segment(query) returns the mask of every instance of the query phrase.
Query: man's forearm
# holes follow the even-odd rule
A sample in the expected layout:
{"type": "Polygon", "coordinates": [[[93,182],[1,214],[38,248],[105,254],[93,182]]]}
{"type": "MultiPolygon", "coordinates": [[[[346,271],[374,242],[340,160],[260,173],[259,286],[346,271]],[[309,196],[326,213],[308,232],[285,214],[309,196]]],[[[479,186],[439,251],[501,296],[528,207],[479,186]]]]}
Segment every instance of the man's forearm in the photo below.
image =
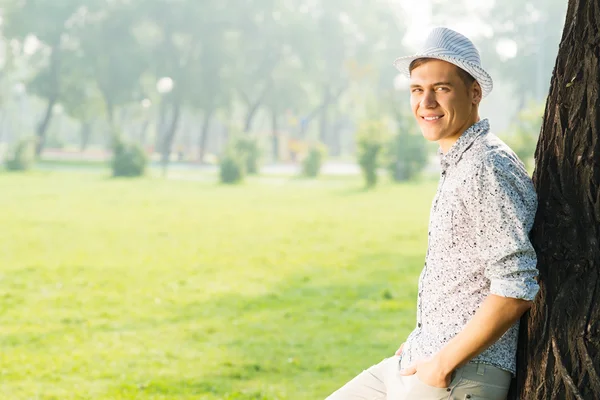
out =
{"type": "Polygon", "coordinates": [[[493,295],[489,295],[461,332],[451,340],[436,354],[434,358],[442,370],[448,373],[465,364],[498,340],[530,307],[532,303],[529,301],[493,295]]]}

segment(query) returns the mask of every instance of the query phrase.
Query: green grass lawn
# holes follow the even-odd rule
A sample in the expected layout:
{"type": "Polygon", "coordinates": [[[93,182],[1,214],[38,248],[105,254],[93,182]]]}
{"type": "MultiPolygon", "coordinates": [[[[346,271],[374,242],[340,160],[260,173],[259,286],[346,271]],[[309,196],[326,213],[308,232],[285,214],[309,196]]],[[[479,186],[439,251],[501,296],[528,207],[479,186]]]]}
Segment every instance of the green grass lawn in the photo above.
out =
{"type": "Polygon", "coordinates": [[[321,399],[368,366],[394,353],[414,325],[417,281],[426,248],[428,210],[436,183],[408,185],[385,184],[371,192],[361,191],[359,180],[252,180],[240,186],[228,187],[209,182],[179,181],[155,179],[116,180],[97,174],[40,173],[0,175],[0,399],[236,399],[243,400],[321,399]]]}

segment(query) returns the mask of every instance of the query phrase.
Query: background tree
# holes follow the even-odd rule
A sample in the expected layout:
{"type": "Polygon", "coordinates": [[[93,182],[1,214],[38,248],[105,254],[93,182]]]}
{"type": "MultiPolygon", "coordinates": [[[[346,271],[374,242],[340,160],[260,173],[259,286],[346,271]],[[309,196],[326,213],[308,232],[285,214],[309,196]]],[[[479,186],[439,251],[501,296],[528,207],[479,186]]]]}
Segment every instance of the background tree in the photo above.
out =
{"type": "MultiPolygon", "coordinates": [[[[306,16],[312,20],[303,36],[304,53],[310,62],[306,64],[310,72],[314,96],[317,100],[313,109],[303,114],[300,125],[303,133],[313,119],[318,119],[318,137],[331,151],[331,155],[339,155],[339,138],[333,135],[337,132],[331,127],[338,121],[332,121],[332,114],[340,114],[343,99],[355,85],[365,83],[361,96],[363,103],[367,93],[376,92],[379,87],[378,77],[383,76],[388,78],[395,73],[389,64],[401,49],[398,38],[402,37],[404,30],[397,15],[391,13],[388,4],[367,2],[363,0],[335,1],[319,3],[305,9],[306,16]],[[378,71],[386,71],[380,75],[378,71]]],[[[391,78],[386,85],[392,86],[391,78]]]]}
{"type": "MultiPolygon", "coordinates": [[[[27,114],[41,115],[38,133],[44,136],[55,105],[60,104],[66,112],[61,125],[61,151],[91,148],[82,158],[101,147],[105,150],[107,139],[118,135],[144,143],[148,140],[147,133],[156,131],[154,146],[145,148],[167,163],[176,145],[181,156],[197,149],[199,161],[213,162],[215,158],[205,159],[206,152],[222,152],[230,128],[239,128],[257,137],[262,146],[270,149],[274,160],[303,152],[313,140],[325,141],[333,157],[345,156],[354,151],[355,124],[363,117],[366,98],[381,96],[383,88],[390,88],[395,72],[390,61],[400,53],[404,26],[396,7],[386,3],[372,4],[364,0],[317,2],[310,0],[249,0],[242,3],[211,0],[196,2],[188,0],[89,0],[85,2],[66,0],[55,5],[42,4],[35,0],[16,2],[5,0],[2,10],[6,22],[2,26],[3,33],[10,41],[9,49],[38,48],[26,61],[27,68],[20,68],[15,81],[26,80],[29,89],[22,97],[30,110],[10,116],[11,121],[27,114]],[[170,91],[159,93],[156,82],[171,81],[170,91]],[[51,52],[50,38],[60,43],[59,52],[51,52]],[[43,116],[39,104],[30,94],[45,100],[43,116]],[[52,55],[61,57],[51,75],[52,55]],[[90,135],[102,127],[111,135],[90,135]]],[[[4,142],[14,141],[17,135],[6,135],[4,142]]],[[[17,131],[28,124],[19,122],[17,131]]]]}
{"type": "Polygon", "coordinates": [[[563,34],[553,75],[541,133],[536,152],[536,165],[534,180],[539,198],[539,208],[531,238],[538,253],[541,290],[532,309],[522,325],[517,384],[512,399],[596,399],[600,392],[600,275],[600,116],[598,112],[600,85],[600,43],[597,39],[600,22],[600,8],[595,0],[570,0],[563,34]]]}
{"type": "Polygon", "coordinates": [[[70,53],[65,56],[65,62],[62,68],[64,72],[64,76],[60,98],[60,102],[68,116],[80,124],[80,141],[79,146],[81,151],[86,150],[89,144],[93,130],[99,126],[99,121],[104,117],[104,105],[102,96],[96,84],[95,85],[90,71],[82,67],[86,62],[82,51],[76,51],[70,53]]]}
{"type": "Polygon", "coordinates": [[[143,49],[139,45],[133,32],[138,23],[138,10],[135,2],[128,2],[104,0],[92,7],[88,7],[86,12],[77,19],[78,37],[83,56],[87,63],[85,67],[88,73],[96,84],[103,98],[105,109],[105,113],[111,136],[115,137],[121,134],[121,129],[116,118],[116,109],[135,100],[139,104],[143,98],[140,86],[140,79],[147,66],[143,49]]]}
{"type": "Polygon", "coordinates": [[[560,39],[560,28],[564,22],[565,0],[531,0],[524,3],[520,1],[497,1],[483,16],[484,20],[488,22],[493,32],[493,36],[481,40],[482,55],[489,65],[496,65],[499,77],[513,85],[515,94],[518,100],[518,111],[524,108],[532,101],[542,101],[547,94],[554,60],[560,39]],[[508,54],[514,50],[515,54],[508,54]]]}
{"type": "Polygon", "coordinates": [[[63,88],[63,81],[68,76],[64,70],[63,65],[68,62],[64,60],[66,54],[72,50],[69,46],[69,31],[76,13],[82,8],[81,2],[76,0],[67,0],[58,2],[34,1],[2,2],[3,10],[3,33],[9,39],[15,39],[19,41],[22,48],[31,46],[32,61],[35,66],[34,72],[28,82],[28,90],[46,101],[46,109],[36,128],[35,152],[38,157],[44,148],[47,130],[50,124],[55,106],[60,100],[63,88]]]}
{"type": "Polygon", "coordinates": [[[237,39],[234,44],[235,48],[235,53],[240,55],[232,60],[236,66],[236,72],[233,77],[236,91],[245,108],[244,114],[243,131],[247,133],[252,130],[252,123],[272,90],[276,87],[272,74],[282,60],[289,30],[294,30],[294,25],[290,26],[291,13],[289,9],[280,7],[280,1],[274,0],[252,0],[244,3],[246,14],[252,17],[241,18],[237,21],[238,31],[237,39]]]}
{"type": "Polygon", "coordinates": [[[157,99],[161,113],[162,120],[158,127],[156,140],[161,157],[162,166],[166,169],[170,160],[172,149],[181,120],[184,106],[189,100],[188,86],[184,83],[193,79],[195,65],[194,60],[201,44],[200,40],[194,34],[194,27],[196,23],[193,17],[193,11],[189,2],[177,4],[169,0],[154,0],[140,5],[140,11],[145,17],[143,28],[138,33],[139,40],[143,43],[150,57],[156,61],[152,67],[155,83],[162,79],[168,79],[173,85],[157,99]]]}
{"type": "Polygon", "coordinates": [[[474,3],[464,0],[458,2],[448,2],[444,0],[433,0],[434,20],[436,24],[452,24],[457,22],[482,27],[483,34],[472,36],[480,51],[482,58],[495,76],[506,85],[510,85],[516,101],[517,113],[532,103],[544,101],[548,91],[551,76],[565,15],[566,5],[565,0],[512,0],[474,3]]]}

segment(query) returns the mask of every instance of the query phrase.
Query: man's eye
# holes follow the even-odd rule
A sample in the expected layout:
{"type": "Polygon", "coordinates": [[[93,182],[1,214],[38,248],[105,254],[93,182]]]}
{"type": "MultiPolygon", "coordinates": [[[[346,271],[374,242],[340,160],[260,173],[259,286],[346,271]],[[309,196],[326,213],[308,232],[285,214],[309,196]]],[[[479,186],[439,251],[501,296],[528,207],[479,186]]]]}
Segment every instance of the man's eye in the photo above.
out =
{"type": "Polygon", "coordinates": [[[422,89],[416,88],[414,89],[412,89],[412,93],[418,93],[422,92],[422,89]]]}
{"type": "Polygon", "coordinates": [[[441,92],[446,92],[450,90],[446,87],[438,87],[436,90],[436,91],[441,92]]]}

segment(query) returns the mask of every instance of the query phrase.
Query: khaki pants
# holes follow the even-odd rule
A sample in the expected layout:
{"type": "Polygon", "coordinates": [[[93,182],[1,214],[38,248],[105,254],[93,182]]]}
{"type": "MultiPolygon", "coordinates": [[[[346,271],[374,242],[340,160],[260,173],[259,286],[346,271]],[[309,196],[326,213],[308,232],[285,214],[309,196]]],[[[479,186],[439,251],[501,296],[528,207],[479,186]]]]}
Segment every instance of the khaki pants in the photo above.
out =
{"type": "Polygon", "coordinates": [[[427,385],[419,380],[416,375],[408,376],[400,376],[399,355],[384,360],[364,371],[330,396],[325,400],[468,400],[505,400],[508,392],[512,376],[509,372],[500,369],[489,365],[470,363],[456,370],[449,388],[438,388],[427,385]]]}

